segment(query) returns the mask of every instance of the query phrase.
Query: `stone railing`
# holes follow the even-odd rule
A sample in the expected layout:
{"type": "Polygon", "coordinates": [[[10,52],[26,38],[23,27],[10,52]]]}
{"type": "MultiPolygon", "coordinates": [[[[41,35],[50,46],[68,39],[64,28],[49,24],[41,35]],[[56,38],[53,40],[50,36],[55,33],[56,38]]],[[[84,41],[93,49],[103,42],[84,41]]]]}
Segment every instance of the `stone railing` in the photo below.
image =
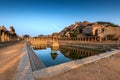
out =
{"type": "Polygon", "coordinates": [[[74,38],[75,37],[70,38],[64,37],[58,38],[58,41],[76,41],[87,42],[91,42],[100,41],[99,37],[93,36],[88,36],[90,37],[86,37],[74,38]]]}

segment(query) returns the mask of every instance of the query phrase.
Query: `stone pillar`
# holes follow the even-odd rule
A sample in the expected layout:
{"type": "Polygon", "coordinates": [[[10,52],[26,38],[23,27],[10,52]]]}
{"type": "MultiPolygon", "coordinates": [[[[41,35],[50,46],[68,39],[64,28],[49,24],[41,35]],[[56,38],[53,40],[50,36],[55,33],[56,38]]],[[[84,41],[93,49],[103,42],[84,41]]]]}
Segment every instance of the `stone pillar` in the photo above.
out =
{"type": "Polygon", "coordinates": [[[105,38],[106,42],[108,39],[106,36],[105,38]]]}
{"type": "Polygon", "coordinates": [[[10,33],[9,35],[9,42],[10,40],[10,33]]]}
{"type": "Polygon", "coordinates": [[[88,42],[88,36],[86,41],[88,42]]]}
{"type": "Polygon", "coordinates": [[[84,37],[84,43],[86,41],[86,37],[84,37]]]}
{"type": "Polygon", "coordinates": [[[102,38],[100,37],[99,39],[101,43],[102,39],[102,38]]]}
{"type": "Polygon", "coordinates": [[[91,37],[91,42],[93,42],[93,37],[91,37]]]}
{"type": "Polygon", "coordinates": [[[82,40],[83,42],[83,37],[81,38],[82,40]]]}
{"type": "Polygon", "coordinates": [[[13,41],[13,35],[11,33],[11,41],[13,41]]]}
{"type": "Polygon", "coordinates": [[[1,39],[2,42],[6,41],[5,40],[5,32],[2,32],[1,39]]]}
{"type": "Polygon", "coordinates": [[[7,41],[9,41],[9,33],[7,33],[7,41]]]}
{"type": "Polygon", "coordinates": [[[0,31],[0,43],[1,41],[1,29],[0,31]]]}
{"type": "Polygon", "coordinates": [[[76,38],[78,39],[79,42],[80,40],[80,38],[76,38]]]}
{"type": "Polygon", "coordinates": [[[77,39],[80,41],[80,38],[77,39]]]}
{"type": "Polygon", "coordinates": [[[0,37],[0,44],[2,42],[1,39],[1,34],[0,37]]]}
{"type": "Polygon", "coordinates": [[[4,40],[6,43],[7,39],[7,34],[5,32],[4,36],[4,40]]]}
{"type": "Polygon", "coordinates": [[[97,42],[96,37],[93,37],[95,38],[95,42],[96,40],[97,42]]]}
{"type": "Polygon", "coordinates": [[[95,41],[95,37],[93,37],[93,41],[95,41]]]}

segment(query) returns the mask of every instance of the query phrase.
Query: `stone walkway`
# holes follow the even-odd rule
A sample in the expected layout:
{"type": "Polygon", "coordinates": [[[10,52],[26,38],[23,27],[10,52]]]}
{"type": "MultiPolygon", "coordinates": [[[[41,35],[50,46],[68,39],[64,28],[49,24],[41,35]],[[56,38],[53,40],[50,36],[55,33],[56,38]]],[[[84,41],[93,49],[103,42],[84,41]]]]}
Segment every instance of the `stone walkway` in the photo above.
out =
{"type": "MultiPolygon", "coordinates": [[[[81,66],[77,68],[70,70],[66,72],[55,75],[51,77],[47,77],[43,79],[40,79],[41,80],[120,80],[120,53],[114,55],[97,61],[87,64],[81,66]]],[[[32,73],[32,71],[30,67],[30,64],[28,56],[28,51],[26,51],[27,49],[22,42],[17,44],[0,48],[0,80],[15,80],[15,77],[16,79],[17,80],[34,80],[32,73]],[[23,47],[24,45],[24,49],[23,47]],[[20,59],[21,57],[21,61],[20,59]],[[19,68],[18,66],[19,64],[19,68]],[[17,79],[16,77],[17,76],[17,79]]],[[[39,79],[35,79],[38,80],[40,80],[39,79]]]]}
{"type": "Polygon", "coordinates": [[[17,68],[19,64],[20,56],[22,52],[22,49],[24,44],[23,43],[19,43],[17,44],[11,45],[4,47],[0,48],[0,80],[15,80],[16,75],[17,71],[17,68]]]}
{"type": "Polygon", "coordinates": [[[17,68],[17,73],[16,80],[34,80],[34,78],[32,74],[32,70],[30,64],[30,62],[28,54],[27,45],[25,44],[22,50],[21,58],[20,61],[18,69],[17,68]]]}
{"type": "Polygon", "coordinates": [[[30,47],[26,45],[29,57],[31,67],[32,71],[35,71],[45,68],[45,65],[43,63],[34,52],[30,47]]]}
{"type": "MultiPolygon", "coordinates": [[[[116,54],[107,58],[106,58],[96,61],[95,62],[84,65],[77,68],[61,74],[55,75],[55,76],[43,79],[39,79],[42,80],[120,80],[120,53],[116,54]]],[[[38,78],[37,80],[39,80],[38,78]]]]}

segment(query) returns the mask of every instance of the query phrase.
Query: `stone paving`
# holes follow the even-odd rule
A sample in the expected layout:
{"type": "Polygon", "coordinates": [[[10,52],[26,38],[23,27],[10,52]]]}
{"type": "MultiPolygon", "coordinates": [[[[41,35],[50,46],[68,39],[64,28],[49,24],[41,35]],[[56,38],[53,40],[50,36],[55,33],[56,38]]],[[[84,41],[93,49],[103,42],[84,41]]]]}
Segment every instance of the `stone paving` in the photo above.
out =
{"type": "MultiPolygon", "coordinates": [[[[120,53],[120,50],[115,50],[115,49],[111,51],[101,54],[93,56],[79,60],[73,61],[66,63],[65,63],[51,67],[45,68],[45,67],[41,61],[37,61],[36,56],[35,56],[33,51],[26,45],[23,45],[23,43],[18,43],[20,44],[17,44],[1,48],[0,49],[0,80],[31,80],[61,80],[61,79],[64,80],[68,79],[73,80],[73,78],[75,78],[75,75],[70,75],[68,74],[72,74],[68,72],[74,72],[74,69],[77,69],[83,66],[83,68],[85,64],[91,64],[92,62],[101,61],[101,59],[107,58],[113,55],[120,53]],[[35,70],[32,70],[32,68],[31,64],[35,64],[36,62],[36,66],[39,62],[39,66],[38,67],[37,65],[35,70]],[[65,74],[69,75],[69,77],[63,77],[62,79],[62,76],[67,75],[65,74]],[[30,55],[31,57],[32,55],[31,59],[30,61],[30,55]],[[45,69],[40,69],[43,68],[45,69]],[[41,70],[38,70],[39,69],[41,70]]],[[[116,68],[117,67],[118,67],[116,62],[115,66],[115,70],[113,69],[115,72],[118,69],[119,71],[119,68],[116,68]]],[[[79,80],[79,79],[78,76],[79,75],[76,75],[76,76],[78,79],[75,80],[79,80]]],[[[76,73],[78,74],[82,72],[80,71],[76,73]]],[[[108,64],[108,68],[110,66],[112,65],[108,64]]],[[[103,67],[100,69],[104,69],[103,67]]],[[[88,69],[90,67],[89,65],[88,69]]],[[[81,78],[80,80],[82,80],[81,78]]],[[[92,80],[91,78],[90,80],[92,80]]],[[[86,70],[86,67],[85,68],[86,70]]]]}
{"type": "Polygon", "coordinates": [[[44,80],[44,78],[48,78],[53,76],[67,72],[80,66],[94,62],[101,59],[106,58],[112,55],[114,55],[118,53],[120,53],[120,50],[114,50],[112,51],[111,51],[97,55],[86,58],[79,60],[69,62],[61,64],[56,66],[50,67],[36,71],[33,72],[34,77],[39,80],[39,79],[43,79],[44,80]]]}
{"type": "Polygon", "coordinates": [[[25,45],[22,51],[20,63],[17,71],[18,71],[16,78],[16,80],[34,80],[34,78],[32,74],[32,70],[30,64],[30,62],[28,54],[27,45],[25,45]]]}
{"type": "Polygon", "coordinates": [[[119,63],[120,59],[120,53],[118,53],[116,54],[103,59],[87,64],[84,65],[79,67],[63,73],[50,77],[47,77],[43,79],[36,79],[39,80],[120,80],[120,61],[119,63]]]}
{"type": "Polygon", "coordinates": [[[27,49],[29,57],[30,63],[32,70],[33,71],[39,70],[45,68],[45,65],[43,63],[34,52],[28,45],[27,48],[27,49]]]}
{"type": "Polygon", "coordinates": [[[16,43],[18,44],[7,45],[9,46],[6,45],[5,47],[1,47],[0,50],[0,80],[15,80],[16,75],[17,73],[17,69],[19,64],[20,58],[20,54],[21,56],[22,51],[21,51],[23,47],[23,43],[16,43]]]}

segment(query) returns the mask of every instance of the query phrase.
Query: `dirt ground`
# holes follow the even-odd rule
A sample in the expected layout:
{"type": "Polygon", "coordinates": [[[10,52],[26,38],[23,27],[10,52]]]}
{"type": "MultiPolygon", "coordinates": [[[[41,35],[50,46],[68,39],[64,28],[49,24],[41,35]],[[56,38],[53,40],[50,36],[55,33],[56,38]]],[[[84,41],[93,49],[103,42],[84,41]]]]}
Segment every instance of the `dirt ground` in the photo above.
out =
{"type": "Polygon", "coordinates": [[[82,66],[75,69],[69,71],[65,73],[54,76],[50,78],[44,79],[42,80],[120,80],[120,53],[117,54],[108,58],[104,59],[88,64],[82,66]]]}
{"type": "Polygon", "coordinates": [[[17,68],[19,64],[20,57],[22,50],[22,49],[24,45],[23,43],[19,43],[17,44],[11,45],[4,47],[0,48],[0,80],[15,80],[15,77],[17,72],[17,68]]]}

